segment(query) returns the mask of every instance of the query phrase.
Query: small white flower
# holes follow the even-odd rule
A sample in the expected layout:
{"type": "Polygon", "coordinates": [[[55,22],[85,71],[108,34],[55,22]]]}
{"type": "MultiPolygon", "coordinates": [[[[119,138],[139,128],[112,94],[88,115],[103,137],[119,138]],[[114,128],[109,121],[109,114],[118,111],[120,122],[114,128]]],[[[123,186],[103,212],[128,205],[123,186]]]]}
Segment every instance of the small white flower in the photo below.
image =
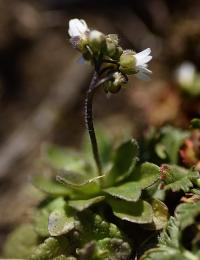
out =
{"type": "Polygon", "coordinates": [[[89,31],[89,29],[86,23],[83,19],[79,19],[75,18],[76,19],[71,19],[69,22],[69,28],[68,32],[71,38],[72,37],[80,37],[84,35],[85,33],[89,31]]]}
{"type": "Polygon", "coordinates": [[[134,55],[136,60],[136,65],[135,63],[137,74],[136,72],[136,77],[143,80],[148,80],[150,79],[149,75],[152,74],[152,71],[146,68],[148,67],[147,63],[152,59],[152,56],[148,54],[152,53],[151,52],[151,50],[149,47],[141,52],[137,53],[134,55]]]}
{"type": "Polygon", "coordinates": [[[195,76],[196,70],[195,66],[191,63],[189,62],[185,62],[181,64],[177,70],[176,69],[175,75],[177,82],[181,85],[186,85],[188,86],[192,84],[195,76]]]}

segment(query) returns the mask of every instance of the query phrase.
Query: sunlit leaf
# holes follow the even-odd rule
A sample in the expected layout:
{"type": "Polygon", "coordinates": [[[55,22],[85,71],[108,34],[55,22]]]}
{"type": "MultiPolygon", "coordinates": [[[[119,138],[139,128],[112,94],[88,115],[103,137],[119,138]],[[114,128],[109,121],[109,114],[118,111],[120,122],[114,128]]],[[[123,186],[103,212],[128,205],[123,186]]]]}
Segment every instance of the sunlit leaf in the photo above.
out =
{"type": "Polygon", "coordinates": [[[48,226],[48,230],[51,236],[59,236],[65,234],[66,234],[75,228],[78,223],[73,216],[68,216],[64,210],[60,209],[56,210],[54,210],[49,216],[48,226]]]}
{"type": "Polygon", "coordinates": [[[108,188],[104,190],[105,192],[114,197],[119,198],[124,200],[129,201],[135,202],[138,201],[141,195],[141,188],[137,182],[128,182],[119,186],[113,187],[108,188]]]}
{"type": "Polygon", "coordinates": [[[149,224],[147,227],[147,228],[155,230],[160,230],[166,227],[168,222],[168,219],[169,215],[167,206],[161,201],[157,199],[152,199],[149,201],[152,207],[153,211],[153,223],[149,224]]]}
{"type": "Polygon", "coordinates": [[[48,226],[48,222],[49,216],[51,212],[57,209],[65,209],[66,205],[67,205],[65,201],[62,197],[59,197],[53,200],[41,207],[37,209],[33,217],[34,228],[37,233],[41,236],[45,237],[49,236],[48,226]]]}
{"type": "Polygon", "coordinates": [[[106,198],[103,196],[97,196],[99,197],[95,197],[87,200],[70,200],[68,203],[69,206],[79,211],[82,211],[97,203],[98,203],[104,200],[106,198]]]}

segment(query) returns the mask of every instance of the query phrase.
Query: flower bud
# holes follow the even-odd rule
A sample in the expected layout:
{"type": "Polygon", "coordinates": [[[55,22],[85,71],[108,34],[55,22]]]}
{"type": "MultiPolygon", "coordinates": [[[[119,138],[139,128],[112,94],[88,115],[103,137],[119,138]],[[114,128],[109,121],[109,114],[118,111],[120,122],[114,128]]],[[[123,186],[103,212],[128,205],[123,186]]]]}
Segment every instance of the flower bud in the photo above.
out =
{"type": "Polygon", "coordinates": [[[122,48],[118,45],[119,39],[118,41],[118,36],[115,34],[110,34],[106,36],[106,47],[104,53],[106,55],[110,57],[111,58],[115,59],[119,59],[120,56],[122,52],[122,48]]]}
{"type": "Polygon", "coordinates": [[[136,59],[134,55],[135,54],[134,52],[130,50],[125,50],[127,51],[124,51],[120,57],[120,70],[124,73],[128,74],[132,74],[135,73],[136,61],[136,59]]]}
{"type": "Polygon", "coordinates": [[[113,79],[108,81],[104,84],[104,89],[106,93],[110,92],[111,93],[117,93],[121,88],[123,84],[127,83],[127,81],[123,74],[119,72],[115,72],[114,74],[113,72],[113,79]]]}
{"type": "Polygon", "coordinates": [[[89,37],[89,44],[94,52],[96,52],[100,51],[103,46],[104,44],[105,46],[105,35],[102,33],[96,30],[92,30],[91,32],[90,30],[89,37]]]}

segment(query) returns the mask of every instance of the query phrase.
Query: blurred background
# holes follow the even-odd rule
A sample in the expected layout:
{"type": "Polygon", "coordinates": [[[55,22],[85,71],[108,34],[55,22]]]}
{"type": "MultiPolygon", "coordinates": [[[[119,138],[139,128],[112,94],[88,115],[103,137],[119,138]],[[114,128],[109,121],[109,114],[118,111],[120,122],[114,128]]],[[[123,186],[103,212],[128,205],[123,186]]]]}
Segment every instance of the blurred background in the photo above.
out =
{"type": "Polygon", "coordinates": [[[149,64],[153,73],[151,82],[142,82],[132,77],[127,88],[109,98],[101,90],[96,97],[94,106],[95,120],[112,133],[126,128],[131,130],[132,137],[137,138],[144,134],[150,126],[159,127],[166,124],[171,124],[178,127],[187,128],[191,119],[195,117],[200,117],[200,81],[198,71],[200,67],[200,0],[159,0],[121,1],[53,0],[0,0],[0,137],[0,244],[2,244],[10,230],[15,226],[26,219],[32,206],[36,203],[37,199],[30,195],[29,176],[35,173],[35,162],[39,157],[43,143],[49,142],[65,146],[79,147],[82,135],[85,131],[83,110],[85,93],[92,75],[92,68],[87,64],[79,64],[79,53],[70,46],[68,35],[68,20],[75,17],[85,19],[89,27],[97,29],[105,33],[117,33],[124,48],[140,51],[148,47],[152,49],[153,61],[149,64]],[[187,61],[186,73],[193,72],[193,78],[189,85],[180,81],[176,70],[187,61]]]}

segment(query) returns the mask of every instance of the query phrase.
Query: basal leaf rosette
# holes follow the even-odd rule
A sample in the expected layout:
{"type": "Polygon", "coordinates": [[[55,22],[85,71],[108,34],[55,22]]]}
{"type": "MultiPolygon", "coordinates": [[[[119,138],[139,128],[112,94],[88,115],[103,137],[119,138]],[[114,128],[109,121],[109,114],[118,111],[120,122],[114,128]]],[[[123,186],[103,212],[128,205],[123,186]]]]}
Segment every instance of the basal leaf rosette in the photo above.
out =
{"type": "MultiPolygon", "coordinates": [[[[45,179],[44,177],[35,177],[32,182],[41,190],[53,197],[60,195],[65,197],[69,207],[78,212],[82,212],[97,205],[110,205],[114,215],[120,219],[134,223],[144,224],[144,228],[148,224],[148,228],[161,229],[165,226],[164,220],[167,221],[168,215],[166,207],[161,201],[157,200],[157,207],[155,207],[155,200],[145,197],[146,189],[159,182],[160,178],[160,168],[152,163],[139,163],[139,151],[137,142],[133,139],[122,143],[110,157],[110,161],[104,159],[103,168],[104,175],[99,176],[92,162],[90,164],[90,154],[83,154],[57,147],[50,146],[46,148],[45,160],[49,163],[55,175],[53,177],[45,179]],[[164,218],[158,223],[156,218],[160,214],[164,218]]],[[[109,151],[108,145],[105,141],[105,150],[109,151]]],[[[46,216],[51,212],[45,212],[46,216]]],[[[104,149],[102,146],[102,152],[104,149]]]]}

